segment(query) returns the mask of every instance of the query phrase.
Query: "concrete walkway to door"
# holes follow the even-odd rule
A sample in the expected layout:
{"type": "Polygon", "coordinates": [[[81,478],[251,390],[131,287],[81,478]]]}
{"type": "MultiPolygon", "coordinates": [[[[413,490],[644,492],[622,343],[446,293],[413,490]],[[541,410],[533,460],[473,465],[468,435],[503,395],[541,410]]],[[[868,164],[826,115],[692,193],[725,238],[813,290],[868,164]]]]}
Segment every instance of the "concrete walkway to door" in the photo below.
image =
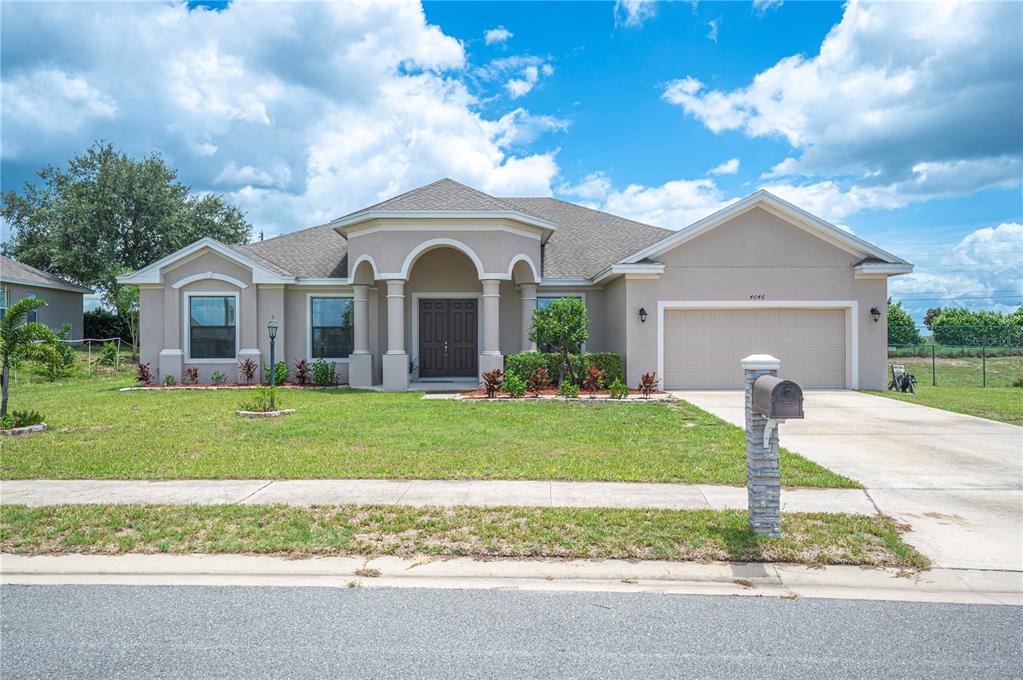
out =
{"type": "MultiPolygon", "coordinates": [[[[805,392],[805,420],[787,422],[779,428],[782,446],[839,473],[863,483],[879,510],[913,527],[905,539],[942,567],[1023,571],[1023,428],[858,392],[821,390],[805,392]]],[[[742,391],[676,391],[675,395],[740,427],[745,416],[742,391]]]]}

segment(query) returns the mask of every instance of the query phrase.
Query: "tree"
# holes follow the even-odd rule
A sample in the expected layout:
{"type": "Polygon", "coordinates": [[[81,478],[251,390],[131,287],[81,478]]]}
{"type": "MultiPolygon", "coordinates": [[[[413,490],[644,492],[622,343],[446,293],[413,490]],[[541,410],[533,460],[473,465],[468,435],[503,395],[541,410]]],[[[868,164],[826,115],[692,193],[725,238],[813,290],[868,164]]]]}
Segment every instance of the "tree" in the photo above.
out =
{"type": "Polygon", "coordinates": [[[1000,312],[987,310],[973,311],[959,307],[948,307],[933,323],[933,328],[935,343],[951,345],[1001,345],[1018,344],[1020,323],[1023,316],[1018,310],[1007,316],[1000,312]]]}
{"type": "Polygon", "coordinates": [[[139,161],[115,150],[111,144],[97,142],[83,153],[72,157],[65,168],[48,165],[36,172],[42,183],[26,182],[21,194],[12,190],[3,193],[0,214],[11,226],[13,233],[3,252],[26,264],[100,290],[112,305],[117,293],[116,276],[124,272],[137,270],[206,235],[227,244],[246,243],[251,230],[241,211],[214,194],[195,195],[176,178],[176,173],[156,152],[139,161]]]}
{"type": "Polygon", "coordinates": [[[2,361],[2,372],[0,372],[0,389],[2,389],[2,401],[0,401],[0,418],[7,416],[9,393],[9,377],[11,363],[24,358],[31,358],[51,362],[55,359],[54,334],[48,327],[40,323],[27,321],[28,314],[47,304],[44,300],[35,298],[25,298],[16,302],[8,308],[0,322],[0,361],[2,361]]]}
{"type": "Polygon", "coordinates": [[[942,313],[943,309],[939,307],[937,308],[927,308],[923,322],[926,328],[933,331],[933,323],[942,313]]]}
{"type": "Polygon", "coordinates": [[[131,286],[119,286],[114,294],[112,302],[118,314],[124,321],[129,333],[133,350],[138,349],[139,319],[139,289],[131,286]]]}
{"type": "Polygon", "coordinates": [[[919,344],[923,341],[911,316],[902,306],[902,302],[894,303],[889,297],[888,302],[888,344],[919,344]]]}
{"type": "Polygon", "coordinates": [[[573,297],[564,297],[551,302],[548,306],[534,310],[529,336],[530,341],[549,348],[561,355],[562,365],[559,381],[559,386],[567,374],[571,383],[575,384],[575,377],[569,354],[579,351],[582,345],[588,340],[590,323],[584,304],[581,299],[573,297]]]}

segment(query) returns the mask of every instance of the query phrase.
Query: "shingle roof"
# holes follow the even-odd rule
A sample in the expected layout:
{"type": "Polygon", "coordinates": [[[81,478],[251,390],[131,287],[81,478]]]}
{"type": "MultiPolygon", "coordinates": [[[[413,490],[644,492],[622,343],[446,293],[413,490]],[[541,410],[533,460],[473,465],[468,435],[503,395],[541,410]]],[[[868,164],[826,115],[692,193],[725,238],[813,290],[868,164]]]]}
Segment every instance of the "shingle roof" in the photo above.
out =
{"type": "Polygon", "coordinates": [[[16,261],[6,256],[0,255],[0,280],[7,281],[14,279],[25,282],[29,285],[36,284],[45,287],[89,294],[93,293],[92,289],[76,284],[70,281],[16,261]]]}
{"type": "Polygon", "coordinates": [[[306,278],[347,278],[347,241],[329,225],[318,226],[245,245],[233,247],[237,252],[250,257],[282,274],[306,278]]]}
{"type": "Polygon", "coordinates": [[[504,201],[555,224],[555,231],[544,246],[542,276],[547,279],[591,278],[612,264],[670,235],[673,231],[649,225],[553,198],[503,198],[504,201]]]}
{"type": "MultiPolygon", "coordinates": [[[[449,179],[442,179],[355,212],[353,215],[373,210],[384,211],[512,211],[528,214],[554,224],[555,230],[544,246],[542,277],[555,279],[590,278],[619,260],[670,235],[671,231],[552,198],[497,198],[449,179]]],[[[347,241],[329,225],[323,225],[234,248],[239,252],[283,274],[305,278],[347,277],[347,241]]]]}
{"type": "Polygon", "coordinates": [[[450,179],[444,178],[380,202],[350,214],[355,214],[370,211],[522,211],[505,201],[450,179]]]}

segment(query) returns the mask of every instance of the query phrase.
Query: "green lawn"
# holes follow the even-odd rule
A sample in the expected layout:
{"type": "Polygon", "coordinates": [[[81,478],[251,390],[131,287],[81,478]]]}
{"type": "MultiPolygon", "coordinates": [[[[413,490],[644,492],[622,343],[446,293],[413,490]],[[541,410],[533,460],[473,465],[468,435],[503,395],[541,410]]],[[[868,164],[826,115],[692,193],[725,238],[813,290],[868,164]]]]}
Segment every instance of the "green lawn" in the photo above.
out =
{"type": "Polygon", "coordinates": [[[980,387],[984,385],[984,366],[986,362],[986,387],[1010,387],[1016,379],[1023,377],[1023,356],[1013,356],[989,357],[985,360],[980,357],[935,357],[933,368],[931,357],[896,357],[887,359],[889,364],[903,364],[907,366],[907,371],[915,376],[919,385],[931,386],[934,381],[938,387],[980,387]]]}
{"type": "Polygon", "coordinates": [[[781,539],[753,537],[744,511],[533,508],[420,508],[389,506],[339,506],[304,508],[281,506],[141,506],[65,505],[33,508],[18,506],[0,506],[0,552],[27,554],[80,553],[248,553],[300,557],[334,555],[411,555],[490,557],[764,561],[802,563],[927,568],[928,560],[901,541],[899,529],[892,520],[881,516],[830,514],[784,514],[781,539]]]}
{"type": "Polygon", "coordinates": [[[910,394],[891,391],[870,392],[878,395],[946,410],[990,419],[1012,424],[1023,426],[1023,388],[1015,387],[990,387],[934,386],[917,383],[916,394],[910,394]]]}
{"type": "MultiPolygon", "coordinates": [[[[0,475],[4,478],[125,478],[148,479],[197,478],[306,478],[563,479],[745,484],[744,432],[686,403],[666,404],[477,403],[422,399],[419,394],[388,394],[342,390],[283,390],[282,405],[298,409],[295,415],[277,419],[241,419],[233,413],[246,392],[232,391],[119,392],[117,388],[131,384],[131,377],[123,373],[90,378],[78,377],[55,383],[22,383],[12,386],[11,408],[42,411],[51,431],[4,440],[0,454],[0,475]]],[[[789,486],[854,487],[858,485],[793,453],[782,451],[782,483],[789,486]]]]}

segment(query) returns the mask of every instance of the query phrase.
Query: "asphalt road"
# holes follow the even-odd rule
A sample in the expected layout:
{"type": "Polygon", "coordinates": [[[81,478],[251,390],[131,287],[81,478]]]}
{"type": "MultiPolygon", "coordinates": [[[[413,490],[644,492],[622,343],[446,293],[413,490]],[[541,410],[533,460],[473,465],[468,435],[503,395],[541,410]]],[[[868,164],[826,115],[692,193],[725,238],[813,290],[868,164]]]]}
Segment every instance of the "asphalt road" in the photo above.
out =
{"type": "Polygon", "coordinates": [[[80,586],[3,586],[0,590],[0,674],[4,678],[205,678],[588,677],[767,677],[1020,677],[1023,673],[1023,607],[922,604],[888,602],[628,594],[462,590],[80,586]]]}

